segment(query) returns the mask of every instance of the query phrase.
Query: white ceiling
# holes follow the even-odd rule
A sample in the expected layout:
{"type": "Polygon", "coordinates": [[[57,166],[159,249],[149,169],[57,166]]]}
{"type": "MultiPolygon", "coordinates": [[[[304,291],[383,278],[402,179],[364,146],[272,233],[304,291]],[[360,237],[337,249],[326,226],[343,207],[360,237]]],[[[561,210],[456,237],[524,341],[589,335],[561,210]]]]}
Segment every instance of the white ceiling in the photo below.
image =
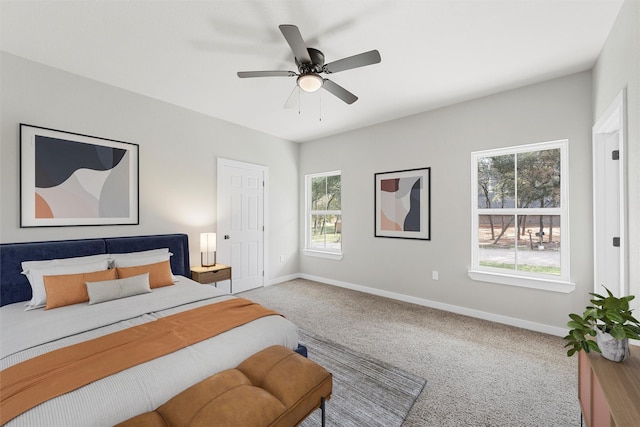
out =
{"type": "Polygon", "coordinates": [[[303,142],[405,116],[592,68],[622,4],[622,0],[299,0],[130,1],[0,0],[0,50],[292,141],[303,142]],[[377,48],[382,56],[382,63],[334,74],[330,78],[358,96],[359,100],[349,106],[325,91],[301,95],[300,110],[282,108],[295,87],[295,77],[239,79],[235,72],[258,70],[296,70],[292,54],[277,25],[297,24],[308,46],[322,50],[328,62],[377,48]]]}

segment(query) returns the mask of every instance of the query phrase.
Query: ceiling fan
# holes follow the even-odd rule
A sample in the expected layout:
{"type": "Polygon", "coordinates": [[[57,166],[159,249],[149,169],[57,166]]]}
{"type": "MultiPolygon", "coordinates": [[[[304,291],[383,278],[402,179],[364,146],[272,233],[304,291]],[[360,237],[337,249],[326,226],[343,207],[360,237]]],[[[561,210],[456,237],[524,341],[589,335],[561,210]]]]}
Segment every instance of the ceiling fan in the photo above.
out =
{"type": "Polygon", "coordinates": [[[279,27],[294,54],[298,72],[277,70],[273,71],[242,71],[237,73],[238,77],[243,78],[266,77],[292,77],[297,76],[297,86],[307,92],[314,92],[323,88],[346,103],[351,105],[359,98],[333,81],[322,77],[320,73],[330,74],[381,62],[381,56],[377,50],[373,50],[345,58],[326,64],[324,62],[324,54],[316,49],[307,47],[297,26],[284,24],[279,27]]]}

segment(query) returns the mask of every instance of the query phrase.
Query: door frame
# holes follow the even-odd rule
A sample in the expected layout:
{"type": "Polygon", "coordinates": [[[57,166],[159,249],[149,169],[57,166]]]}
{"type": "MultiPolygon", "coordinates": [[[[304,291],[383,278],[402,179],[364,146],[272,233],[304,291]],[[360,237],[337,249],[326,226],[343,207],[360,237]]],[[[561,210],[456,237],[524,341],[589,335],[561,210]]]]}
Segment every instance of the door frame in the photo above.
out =
{"type": "MultiPolygon", "coordinates": [[[[263,254],[263,270],[262,287],[264,287],[269,275],[269,267],[267,261],[268,260],[269,236],[268,230],[269,218],[268,210],[269,204],[269,170],[267,166],[217,157],[217,174],[216,213],[216,217],[218,224],[223,212],[222,205],[222,201],[220,197],[222,184],[222,169],[226,166],[255,170],[262,172],[264,181],[263,192],[263,224],[264,226],[262,256],[263,254]]],[[[217,232],[217,239],[224,238],[217,232]]]]}
{"type": "Polygon", "coordinates": [[[618,288],[613,289],[609,284],[608,288],[617,293],[619,297],[628,295],[629,291],[627,259],[628,255],[627,214],[627,189],[626,182],[627,172],[626,149],[626,90],[622,89],[592,128],[593,156],[593,214],[594,246],[593,250],[594,256],[594,292],[603,293],[602,284],[597,283],[598,273],[598,245],[609,245],[613,243],[606,238],[602,241],[598,237],[598,228],[599,216],[597,210],[597,195],[605,189],[602,182],[598,180],[598,172],[602,166],[603,158],[597,155],[600,151],[600,146],[605,143],[612,133],[618,133],[619,167],[617,183],[619,193],[620,255],[620,263],[618,267],[620,275],[620,283],[618,288]]]}

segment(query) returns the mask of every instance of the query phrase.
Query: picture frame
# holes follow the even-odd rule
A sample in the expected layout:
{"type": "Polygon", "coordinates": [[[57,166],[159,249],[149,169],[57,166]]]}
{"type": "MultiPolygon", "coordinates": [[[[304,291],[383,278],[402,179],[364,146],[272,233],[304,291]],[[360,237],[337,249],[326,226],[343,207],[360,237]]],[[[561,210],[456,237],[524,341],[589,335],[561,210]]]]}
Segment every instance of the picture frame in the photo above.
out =
{"type": "Polygon", "coordinates": [[[431,203],[430,196],[431,180],[431,167],[374,173],[375,230],[375,237],[380,237],[425,240],[431,240],[431,217],[430,213],[431,203]]]}
{"type": "Polygon", "coordinates": [[[139,225],[139,148],[137,144],[41,127],[20,123],[20,227],[90,226],[95,225],[139,225]]]}

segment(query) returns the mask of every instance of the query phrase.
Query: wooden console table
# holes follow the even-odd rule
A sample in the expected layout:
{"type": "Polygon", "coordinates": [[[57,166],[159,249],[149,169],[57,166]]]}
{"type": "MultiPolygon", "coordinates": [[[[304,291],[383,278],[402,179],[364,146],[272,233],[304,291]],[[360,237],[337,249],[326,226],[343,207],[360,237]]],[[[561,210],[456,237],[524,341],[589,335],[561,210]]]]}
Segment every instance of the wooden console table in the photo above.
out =
{"type": "Polygon", "coordinates": [[[579,352],[578,369],[579,373],[578,392],[581,409],[587,427],[640,427],[640,346],[631,346],[631,356],[623,362],[618,363],[607,360],[598,353],[591,353],[579,352]]]}

